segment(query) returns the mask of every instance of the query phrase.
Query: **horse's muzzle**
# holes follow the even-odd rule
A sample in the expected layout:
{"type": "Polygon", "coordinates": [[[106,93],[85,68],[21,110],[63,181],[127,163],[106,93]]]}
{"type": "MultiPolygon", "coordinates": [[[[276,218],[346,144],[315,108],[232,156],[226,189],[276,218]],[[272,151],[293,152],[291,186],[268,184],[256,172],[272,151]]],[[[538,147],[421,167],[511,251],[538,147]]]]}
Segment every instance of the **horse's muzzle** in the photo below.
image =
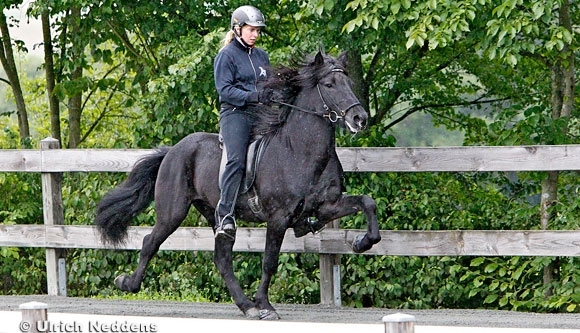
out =
{"type": "Polygon", "coordinates": [[[357,106],[348,111],[345,116],[345,126],[350,132],[354,134],[366,128],[368,119],[368,114],[362,106],[357,106]]]}

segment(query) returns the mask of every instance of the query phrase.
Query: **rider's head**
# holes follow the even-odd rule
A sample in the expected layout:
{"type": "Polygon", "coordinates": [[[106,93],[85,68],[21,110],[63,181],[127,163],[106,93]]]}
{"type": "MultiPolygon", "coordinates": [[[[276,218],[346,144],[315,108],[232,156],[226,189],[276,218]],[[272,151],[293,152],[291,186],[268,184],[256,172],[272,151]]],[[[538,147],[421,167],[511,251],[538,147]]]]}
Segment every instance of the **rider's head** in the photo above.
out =
{"type": "Polygon", "coordinates": [[[237,37],[238,37],[249,46],[253,46],[257,37],[259,36],[261,29],[265,27],[265,19],[260,10],[252,6],[246,5],[238,8],[232,13],[231,22],[230,27],[237,37]]]}

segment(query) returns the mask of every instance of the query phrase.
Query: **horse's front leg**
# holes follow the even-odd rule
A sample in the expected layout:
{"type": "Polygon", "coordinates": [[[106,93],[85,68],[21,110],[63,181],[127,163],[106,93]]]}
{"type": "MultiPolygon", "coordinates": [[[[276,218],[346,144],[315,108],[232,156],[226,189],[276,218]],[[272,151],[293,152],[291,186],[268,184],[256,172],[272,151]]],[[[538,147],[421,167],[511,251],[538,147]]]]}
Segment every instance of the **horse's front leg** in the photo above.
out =
{"type": "Polygon", "coordinates": [[[235,303],[244,314],[249,317],[258,317],[260,314],[254,303],[248,299],[248,298],[244,293],[237,279],[234,274],[233,265],[233,250],[234,240],[225,237],[215,238],[214,258],[214,262],[220,273],[235,303]]]}
{"type": "Polygon", "coordinates": [[[265,250],[262,265],[262,275],[260,283],[256,293],[256,304],[260,310],[260,319],[267,320],[276,320],[280,318],[276,311],[269,301],[269,288],[272,277],[277,271],[280,251],[283,240],[285,235],[287,223],[278,223],[273,221],[269,221],[267,229],[265,250]]]}
{"type": "Polygon", "coordinates": [[[345,216],[352,215],[360,211],[364,212],[367,222],[367,232],[355,239],[352,245],[353,251],[357,253],[361,253],[370,249],[373,245],[378,243],[381,239],[377,218],[376,202],[372,198],[366,195],[352,196],[346,195],[342,195],[338,201],[325,203],[319,208],[318,217],[320,220],[329,221],[345,216]]]}

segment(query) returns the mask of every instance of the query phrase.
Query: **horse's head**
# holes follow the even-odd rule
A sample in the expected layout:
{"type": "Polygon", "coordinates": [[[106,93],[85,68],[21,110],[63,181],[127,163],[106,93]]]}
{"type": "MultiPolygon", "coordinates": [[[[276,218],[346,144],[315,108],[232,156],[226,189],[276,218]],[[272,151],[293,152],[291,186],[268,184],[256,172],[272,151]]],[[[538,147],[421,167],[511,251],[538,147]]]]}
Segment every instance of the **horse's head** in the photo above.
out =
{"type": "Polygon", "coordinates": [[[348,129],[351,133],[355,133],[366,128],[368,118],[368,114],[359,101],[354,92],[352,80],[347,76],[346,67],[346,52],[344,52],[336,59],[318,52],[309,66],[313,66],[313,81],[316,81],[316,88],[323,102],[325,111],[325,116],[332,122],[337,122],[348,129]]]}
{"type": "Polygon", "coordinates": [[[280,113],[278,107],[268,107],[258,106],[253,110],[257,117],[254,129],[255,134],[260,135],[275,131],[285,123],[287,114],[292,110],[313,114],[326,119],[333,124],[337,123],[346,128],[353,134],[366,128],[368,118],[368,114],[354,94],[352,80],[347,76],[346,67],[346,53],[342,53],[337,59],[319,52],[313,57],[309,57],[301,62],[295,62],[293,67],[286,67],[282,66],[273,69],[274,75],[266,82],[265,87],[273,89],[274,93],[272,100],[276,106],[281,105],[285,107],[284,112],[280,113]]]}

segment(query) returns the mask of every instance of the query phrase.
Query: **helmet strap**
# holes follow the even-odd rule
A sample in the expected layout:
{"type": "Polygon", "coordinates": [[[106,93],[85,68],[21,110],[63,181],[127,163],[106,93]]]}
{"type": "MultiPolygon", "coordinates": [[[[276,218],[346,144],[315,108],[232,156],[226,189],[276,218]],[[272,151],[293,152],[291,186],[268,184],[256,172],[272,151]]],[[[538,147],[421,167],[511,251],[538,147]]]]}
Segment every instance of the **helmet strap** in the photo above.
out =
{"type": "Polygon", "coordinates": [[[233,27],[232,26],[232,31],[233,31],[235,36],[240,38],[241,40],[241,31],[242,27],[238,25],[237,25],[233,27]]]}
{"type": "Polygon", "coordinates": [[[245,42],[241,36],[240,34],[240,36],[236,35],[236,38],[244,47],[249,48],[253,48],[253,47],[249,45],[245,42]]]}

